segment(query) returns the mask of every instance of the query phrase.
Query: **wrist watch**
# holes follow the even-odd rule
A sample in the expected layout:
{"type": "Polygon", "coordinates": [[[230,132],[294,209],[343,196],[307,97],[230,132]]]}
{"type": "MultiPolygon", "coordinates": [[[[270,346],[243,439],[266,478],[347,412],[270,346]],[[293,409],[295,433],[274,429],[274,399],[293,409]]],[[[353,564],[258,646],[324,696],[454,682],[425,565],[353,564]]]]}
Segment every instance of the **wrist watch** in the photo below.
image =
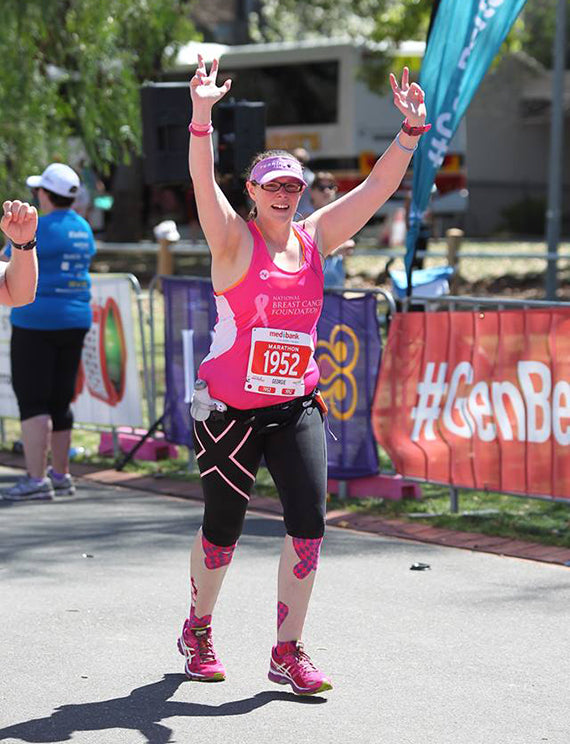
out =
{"type": "Polygon", "coordinates": [[[26,251],[36,248],[37,240],[36,236],[31,240],[23,244],[18,244],[11,240],[11,244],[14,248],[19,250],[26,251]]]}

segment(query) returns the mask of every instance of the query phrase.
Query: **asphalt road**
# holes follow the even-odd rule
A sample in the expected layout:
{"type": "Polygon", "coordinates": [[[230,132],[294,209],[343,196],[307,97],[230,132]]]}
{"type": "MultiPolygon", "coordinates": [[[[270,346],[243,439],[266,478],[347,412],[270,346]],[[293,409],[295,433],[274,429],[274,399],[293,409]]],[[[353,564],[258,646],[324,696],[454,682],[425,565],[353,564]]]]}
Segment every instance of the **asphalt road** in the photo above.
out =
{"type": "MultiPolygon", "coordinates": [[[[44,503],[0,504],[0,742],[150,743],[291,744],[298,742],[400,744],[567,744],[570,740],[569,684],[570,680],[570,572],[569,568],[331,529],[325,541],[305,634],[306,645],[314,660],[331,675],[335,688],[323,697],[299,698],[266,680],[268,659],[275,632],[276,574],[283,529],[279,519],[250,514],[214,616],[216,647],[226,666],[228,681],[209,685],[186,681],[175,643],[188,603],[188,556],[191,539],[200,522],[201,508],[195,502],[88,484],[75,498],[44,503]],[[416,560],[430,564],[430,571],[410,571],[416,560]]],[[[11,472],[0,468],[0,486],[6,484],[11,472]]]]}

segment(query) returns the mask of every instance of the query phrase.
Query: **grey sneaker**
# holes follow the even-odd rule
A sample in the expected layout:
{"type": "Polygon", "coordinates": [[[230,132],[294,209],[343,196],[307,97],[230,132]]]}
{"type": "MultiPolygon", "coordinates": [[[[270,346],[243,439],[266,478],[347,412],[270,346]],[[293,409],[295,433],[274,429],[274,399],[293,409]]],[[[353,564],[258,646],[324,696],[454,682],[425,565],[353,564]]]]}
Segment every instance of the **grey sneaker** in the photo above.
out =
{"type": "Polygon", "coordinates": [[[60,478],[55,476],[53,469],[50,465],[47,471],[47,475],[51,483],[54,492],[56,496],[70,496],[75,494],[75,487],[72,476],[68,473],[64,475],[60,478]]]}
{"type": "Polygon", "coordinates": [[[35,500],[51,500],[54,496],[54,491],[50,480],[47,476],[40,480],[34,479],[27,474],[18,480],[16,484],[2,493],[2,499],[15,502],[35,500]]]}

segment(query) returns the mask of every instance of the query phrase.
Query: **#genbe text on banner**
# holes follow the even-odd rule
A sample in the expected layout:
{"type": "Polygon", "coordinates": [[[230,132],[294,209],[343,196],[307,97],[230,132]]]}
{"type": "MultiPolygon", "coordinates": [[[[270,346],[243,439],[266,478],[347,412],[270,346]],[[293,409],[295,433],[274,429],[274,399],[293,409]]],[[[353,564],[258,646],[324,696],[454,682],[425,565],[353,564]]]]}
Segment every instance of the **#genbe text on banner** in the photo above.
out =
{"type": "Polygon", "coordinates": [[[532,310],[475,313],[465,312],[397,315],[391,327],[373,407],[373,426],[376,438],[389,453],[398,471],[404,475],[460,486],[546,496],[570,498],[570,312],[563,310],[532,310]]]}

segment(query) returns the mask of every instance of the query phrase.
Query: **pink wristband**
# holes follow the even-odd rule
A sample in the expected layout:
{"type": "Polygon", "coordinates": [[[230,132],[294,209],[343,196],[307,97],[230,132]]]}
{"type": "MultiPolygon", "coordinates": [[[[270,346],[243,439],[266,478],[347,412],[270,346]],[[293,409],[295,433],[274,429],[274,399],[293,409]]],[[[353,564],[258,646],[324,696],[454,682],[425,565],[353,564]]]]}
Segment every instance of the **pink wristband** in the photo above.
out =
{"type": "Polygon", "coordinates": [[[207,136],[211,134],[214,130],[211,122],[206,125],[201,125],[190,122],[188,129],[191,134],[195,136],[207,136]]]}
{"type": "Polygon", "coordinates": [[[212,124],[212,123],[211,119],[207,124],[199,124],[195,122],[191,121],[189,125],[196,129],[200,131],[204,131],[208,129],[212,124]]]}

